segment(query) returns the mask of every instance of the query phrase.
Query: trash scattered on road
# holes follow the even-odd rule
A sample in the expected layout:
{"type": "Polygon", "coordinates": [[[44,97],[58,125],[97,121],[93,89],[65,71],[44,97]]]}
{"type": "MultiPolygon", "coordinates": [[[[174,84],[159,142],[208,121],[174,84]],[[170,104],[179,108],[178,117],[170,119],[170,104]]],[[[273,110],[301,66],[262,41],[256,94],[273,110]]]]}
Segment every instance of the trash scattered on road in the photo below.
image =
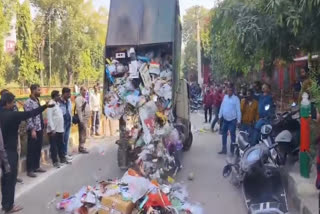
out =
{"type": "Polygon", "coordinates": [[[193,181],[195,176],[193,172],[191,172],[190,174],[189,172],[188,179],[188,180],[192,181],[192,179],[193,181]]]}
{"type": "MultiPolygon", "coordinates": [[[[99,182],[96,186],[89,186],[81,188],[78,193],[67,198],[63,198],[56,206],[58,210],[62,210],[67,213],[84,214],[104,214],[119,213],[126,214],[137,213],[146,214],[150,213],[183,214],[203,214],[203,210],[199,204],[194,204],[189,202],[189,195],[184,185],[177,183],[172,183],[168,182],[164,184],[160,184],[154,180],[149,180],[133,169],[129,169],[120,180],[111,180],[99,182]]],[[[63,197],[67,195],[69,193],[64,193],[63,197]]]]}

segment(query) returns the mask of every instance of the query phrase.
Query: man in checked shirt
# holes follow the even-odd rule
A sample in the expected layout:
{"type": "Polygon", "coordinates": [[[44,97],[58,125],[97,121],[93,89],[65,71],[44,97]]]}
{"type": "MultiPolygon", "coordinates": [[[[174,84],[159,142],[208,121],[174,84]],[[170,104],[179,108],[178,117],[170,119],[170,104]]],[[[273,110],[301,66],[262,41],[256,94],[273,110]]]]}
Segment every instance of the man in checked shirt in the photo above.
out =
{"type": "MultiPolygon", "coordinates": [[[[41,153],[43,141],[43,134],[44,124],[42,114],[40,114],[27,120],[28,143],[27,144],[27,175],[33,178],[38,176],[34,173],[42,173],[47,172],[40,167],[40,163],[41,153]]],[[[31,111],[40,107],[40,103],[39,98],[41,94],[41,89],[38,84],[34,84],[30,86],[31,95],[29,99],[24,103],[24,109],[26,112],[31,111]]]]}

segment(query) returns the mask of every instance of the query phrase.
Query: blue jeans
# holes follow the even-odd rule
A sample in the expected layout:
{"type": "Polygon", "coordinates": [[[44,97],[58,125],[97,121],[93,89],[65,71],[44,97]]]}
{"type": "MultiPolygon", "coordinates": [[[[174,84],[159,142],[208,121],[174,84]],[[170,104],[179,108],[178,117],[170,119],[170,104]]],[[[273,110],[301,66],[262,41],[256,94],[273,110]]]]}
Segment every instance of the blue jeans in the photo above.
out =
{"type": "Polygon", "coordinates": [[[253,142],[252,137],[253,137],[254,127],[251,125],[245,124],[241,124],[240,129],[240,131],[243,131],[248,133],[249,135],[248,139],[250,144],[254,143],[253,142]]]}
{"type": "Polygon", "coordinates": [[[69,140],[71,128],[71,124],[66,124],[65,122],[65,130],[63,138],[64,150],[65,155],[68,155],[68,152],[69,140]]]}
{"type": "Polygon", "coordinates": [[[228,131],[230,132],[231,138],[231,153],[235,152],[234,151],[234,144],[236,141],[236,135],[237,119],[230,121],[225,120],[223,121],[222,132],[222,149],[223,151],[227,151],[227,141],[228,131]]]}

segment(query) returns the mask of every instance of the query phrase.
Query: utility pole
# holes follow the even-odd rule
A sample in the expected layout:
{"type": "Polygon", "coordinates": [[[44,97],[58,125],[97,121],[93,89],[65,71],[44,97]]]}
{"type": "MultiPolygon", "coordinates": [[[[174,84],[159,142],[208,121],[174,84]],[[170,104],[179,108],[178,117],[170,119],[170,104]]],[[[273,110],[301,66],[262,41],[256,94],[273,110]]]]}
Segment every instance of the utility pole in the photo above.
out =
{"type": "Polygon", "coordinates": [[[200,26],[199,13],[199,9],[198,7],[197,18],[197,56],[198,72],[198,82],[201,87],[203,83],[202,75],[201,60],[201,47],[200,30],[200,26]]]}
{"type": "Polygon", "coordinates": [[[51,47],[51,15],[50,13],[49,20],[49,87],[51,87],[51,83],[52,67],[52,55],[51,50],[52,52],[51,47]]]}

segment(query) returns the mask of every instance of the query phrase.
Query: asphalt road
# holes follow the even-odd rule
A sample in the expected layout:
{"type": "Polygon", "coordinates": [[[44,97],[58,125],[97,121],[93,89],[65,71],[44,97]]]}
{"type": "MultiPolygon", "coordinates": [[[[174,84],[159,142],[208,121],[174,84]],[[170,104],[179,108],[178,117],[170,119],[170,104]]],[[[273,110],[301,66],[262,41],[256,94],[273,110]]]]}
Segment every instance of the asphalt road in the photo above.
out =
{"type": "MultiPolygon", "coordinates": [[[[194,143],[190,151],[184,154],[183,166],[183,170],[178,174],[177,181],[182,182],[188,186],[189,193],[191,200],[202,204],[205,214],[219,213],[230,214],[246,214],[247,212],[242,196],[241,191],[235,187],[226,179],[222,178],[222,168],[226,162],[226,157],[216,154],[221,148],[221,139],[220,135],[209,132],[203,132],[197,131],[205,126],[202,117],[198,114],[192,114],[192,121],[195,129],[194,138],[194,143]],[[194,173],[195,177],[193,181],[188,181],[188,177],[189,173],[194,173]]],[[[112,140],[101,140],[94,142],[89,142],[94,145],[89,155],[76,156],[72,165],[64,167],[60,169],[51,169],[46,173],[35,180],[25,178],[25,184],[18,186],[16,203],[25,207],[21,213],[26,214],[54,214],[58,213],[55,208],[56,203],[55,199],[56,193],[68,192],[73,193],[77,192],[81,187],[94,184],[97,181],[102,179],[122,177],[123,172],[118,169],[116,160],[116,146],[112,140]]]]}

